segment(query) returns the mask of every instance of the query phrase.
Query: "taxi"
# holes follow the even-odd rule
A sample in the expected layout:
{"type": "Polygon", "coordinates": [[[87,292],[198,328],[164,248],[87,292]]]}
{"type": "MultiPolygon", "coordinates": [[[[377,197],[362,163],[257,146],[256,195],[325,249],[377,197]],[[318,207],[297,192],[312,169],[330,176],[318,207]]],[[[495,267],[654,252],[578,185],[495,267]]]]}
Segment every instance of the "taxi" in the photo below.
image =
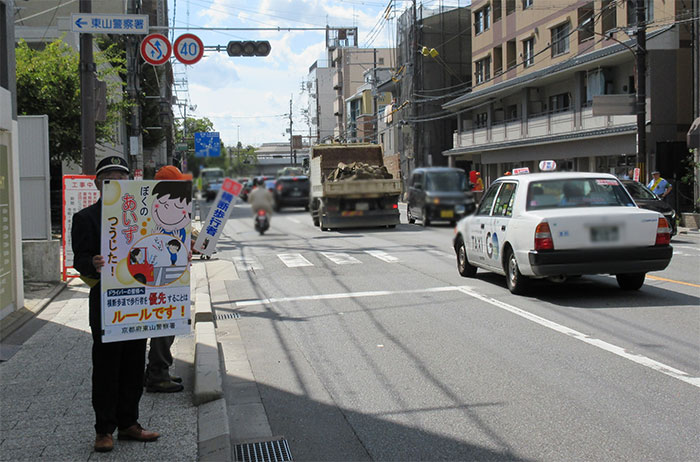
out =
{"type": "Polygon", "coordinates": [[[562,281],[569,277],[596,274],[614,274],[621,289],[636,290],[642,286],[647,272],[663,270],[668,266],[672,256],[670,225],[660,213],[639,208],[616,177],[608,174],[572,172],[549,172],[506,176],[497,179],[487,190],[475,213],[457,222],[453,244],[457,257],[458,272],[465,277],[473,277],[479,268],[505,275],[508,289],[515,294],[525,293],[531,278],[549,278],[556,281],[562,281]]]}

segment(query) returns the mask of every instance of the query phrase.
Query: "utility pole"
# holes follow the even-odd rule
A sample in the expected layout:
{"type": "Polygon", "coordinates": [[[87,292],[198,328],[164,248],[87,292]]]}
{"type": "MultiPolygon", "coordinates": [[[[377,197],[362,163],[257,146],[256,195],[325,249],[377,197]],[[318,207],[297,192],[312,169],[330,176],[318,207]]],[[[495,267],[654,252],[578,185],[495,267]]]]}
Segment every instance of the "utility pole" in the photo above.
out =
{"type": "Polygon", "coordinates": [[[373,138],[375,143],[378,143],[379,136],[378,135],[378,112],[377,95],[378,91],[377,78],[377,50],[375,47],[373,50],[373,83],[372,87],[373,99],[373,120],[374,134],[373,138]]]}
{"type": "Polygon", "coordinates": [[[636,162],[638,166],[642,161],[644,164],[643,172],[647,174],[654,168],[650,166],[646,143],[646,47],[646,22],[645,0],[636,0],[635,4],[636,14],[636,41],[637,41],[635,54],[636,60],[637,82],[636,104],[637,126],[637,157],[636,162]]]}
{"type": "MultiPolygon", "coordinates": [[[[96,162],[95,155],[95,145],[96,141],[95,126],[95,71],[96,69],[93,57],[93,38],[92,34],[80,34],[80,72],[81,94],[81,136],[82,174],[94,175],[96,162]]],[[[80,0],[79,9],[80,13],[92,13],[91,0],[80,0]]]]}
{"type": "Polygon", "coordinates": [[[413,66],[411,90],[408,100],[410,101],[411,107],[411,113],[414,120],[412,124],[413,166],[409,161],[409,174],[412,167],[424,165],[422,161],[417,165],[418,155],[418,124],[415,120],[417,117],[417,104],[415,96],[417,90],[418,72],[418,61],[417,57],[418,43],[418,34],[417,13],[416,0],[413,0],[412,4],[413,24],[412,30],[413,34],[412,40],[410,46],[411,62],[413,66]]]}
{"type": "MultiPolygon", "coordinates": [[[[141,136],[140,109],[137,97],[139,84],[138,39],[136,36],[128,35],[126,47],[127,73],[127,94],[131,104],[132,102],[128,142],[129,161],[132,172],[136,169],[143,169],[143,160],[141,156],[141,136]]],[[[138,0],[128,0],[127,14],[138,14],[138,0]]]]}
{"type": "Polygon", "coordinates": [[[293,115],[292,111],[293,111],[292,105],[293,99],[293,93],[290,97],[289,121],[289,125],[290,147],[290,165],[294,165],[293,142],[293,115]]]}

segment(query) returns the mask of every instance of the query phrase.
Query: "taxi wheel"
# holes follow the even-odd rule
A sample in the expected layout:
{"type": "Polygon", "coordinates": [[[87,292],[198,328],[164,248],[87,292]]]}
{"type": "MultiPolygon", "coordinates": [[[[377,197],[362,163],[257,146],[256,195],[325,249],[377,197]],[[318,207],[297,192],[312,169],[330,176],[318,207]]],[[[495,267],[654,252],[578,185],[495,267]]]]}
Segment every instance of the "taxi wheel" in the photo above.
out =
{"type": "Polygon", "coordinates": [[[627,274],[617,274],[616,277],[619,287],[623,290],[637,290],[641,288],[644,283],[646,273],[629,273],[627,274]]]}
{"type": "Polygon", "coordinates": [[[506,256],[506,269],[505,267],[507,287],[512,293],[518,295],[525,294],[529,280],[520,273],[515,255],[512,249],[509,246],[506,256]]]}
{"type": "Polygon", "coordinates": [[[459,274],[464,277],[474,277],[477,272],[477,268],[469,263],[466,250],[466,247],[462,239],[460,239],[457,245],[457,265],[459,274]]]}

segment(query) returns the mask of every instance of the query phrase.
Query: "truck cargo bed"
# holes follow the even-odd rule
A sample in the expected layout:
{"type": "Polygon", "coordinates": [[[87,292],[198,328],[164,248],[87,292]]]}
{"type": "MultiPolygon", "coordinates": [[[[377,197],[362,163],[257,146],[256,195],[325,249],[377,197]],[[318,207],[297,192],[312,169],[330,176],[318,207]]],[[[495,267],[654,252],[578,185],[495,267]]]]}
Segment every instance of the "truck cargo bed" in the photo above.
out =
{"type": "Polygon", "coordinates": [[[322,194],[325,197],[332,197],[343,196],[349,198],[375,197],[387,195],[399,195],[401,191],[401,185],[400,180],[392,179],[371,179],[369,180],[349,180],[333,182],[326,182],[312,186],[312,195],[317,196],[322,194]]]}

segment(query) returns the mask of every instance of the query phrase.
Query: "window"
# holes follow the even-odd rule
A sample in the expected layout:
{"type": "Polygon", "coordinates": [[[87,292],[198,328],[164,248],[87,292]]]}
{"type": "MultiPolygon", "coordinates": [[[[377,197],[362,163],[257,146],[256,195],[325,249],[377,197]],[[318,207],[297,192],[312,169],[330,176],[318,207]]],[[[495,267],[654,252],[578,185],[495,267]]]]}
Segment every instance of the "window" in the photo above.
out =
{"type": "Polygon", "coordinates": [[[534,65],[534,38],[530,38],[523,41],[523,62],[525,67],[529,67],[534,65]]]}
{"type": "MultiPolygon", "coordinates": [[[[636,6],[635,8],[636,0],[627,0],[627,25],[637,25],[636,14],[636,6]]],[[[645,0],[645,22],[650,23],[654,18],[654,5],[653,0],[645,0]]]]}
{"type": "Polygon", "coordinates": [[[483,8],[479,10],[474,13],[474,26],[475,36],[486,30],[490,29],[490,6],[488,5],[483,8]]]}
{"type": "Polygon", "coordinates": [[[507,106],[505,114],[506,120],[513,120],[517,119],[517,105],[514,104],[512,105],[507,106]]]}
{"type": "Polygon", "coordinates": [[[517,48],[515,40],[509,40],[506,45],[506,69],[510,69],[517,66],[517,48]]]}
{"type": "Polygon", "coordinates": [[[616,4],[615,0],[603,0],[601,9],[602,27],[603,33],[606,33],[612,29],[615,29],[617,26],[617,11],[616,4]]]}
{"type": "Polygon", "coordinates": [[[494,0],[492,1],[493,9],[493,21],[494,23],[500,21],[502,16],[502,0],[494,0]]]}
{"type": "Polygon", "coordinates": [[[533,0],[523,0],[523,9],[525,9],[529,8],[533,6],[533,0]]]}
{"type": "Polygon", "coordinates": [[[568,22],[556,27],[551,29],[551,56],[553,57],[569,52],[569,41],[570,29],[571,27],[569,22],[568,22]]]}
{"type": "Polygon", "coordinates": [[[581,207],[597,207],[610,206],[629,207],[634,205],[629,195],[621,184],[617,180],[606,178],[572,178],[560,180],[550,180],[529,183],[526,210],[581,207]]]}
{"type": "Polygon", "coordinates": [[[482,128],[487,126],[488,116],[487,112],[484,112],[476,114],[475,119],[475,124],[476,128],[482,128]]]}
{"type": "Polygon", "coordinates": [[[550,96],[549,100],[550,110],[552,113],[565,111],[570,108],[570,97],[568,93],[563,93],[556,95],[550,96]]]}
{"type": "Polygon", "coordinates": [[[491,75],[490,74],[491,57],[489,56],[481,60],[475,62],[475,79],[477,84],[483,83],[489,80],[491,75]]]}
{"type": "Polygon", "coordinates": [[[509,15],[515,12],[516,6],[516,0],[505,0],[506,4],[506,15],[509,15]]]}
{"type": "Polygon", "coordinates": [[[378,60],[378,65],[384,65],[384,59],[383,57],[379,57],[378,60]]]}
{"type": "Polygon", "coordinates": [[[480,204],[476,214],[479,215],[490,215],[494,199],[501,183],[496,183],[491,186],[487,191],[484,196],[480,204]]]}
{"type": "Polygon", "coordinates": [[[594,6],[594,2],[590,2],[577,9],[578,21],[578,43],[581,43],[593,37],[595,28],[595,24],[593,20],[594,6]]]}
{"type": "Polygon", "coordinates": [[[493,216],[503,216],[508,217],[512,216],[513,204],[517,187],[517,183],[503,183],[503,184],[493,206],[493,216]]]}
{"type": "Polygon", "coordinates": [[[498,46],[493,49],[494,59],[494,75],[499,75],[503,70],[503,54],[501,46],[498,46]]]}

